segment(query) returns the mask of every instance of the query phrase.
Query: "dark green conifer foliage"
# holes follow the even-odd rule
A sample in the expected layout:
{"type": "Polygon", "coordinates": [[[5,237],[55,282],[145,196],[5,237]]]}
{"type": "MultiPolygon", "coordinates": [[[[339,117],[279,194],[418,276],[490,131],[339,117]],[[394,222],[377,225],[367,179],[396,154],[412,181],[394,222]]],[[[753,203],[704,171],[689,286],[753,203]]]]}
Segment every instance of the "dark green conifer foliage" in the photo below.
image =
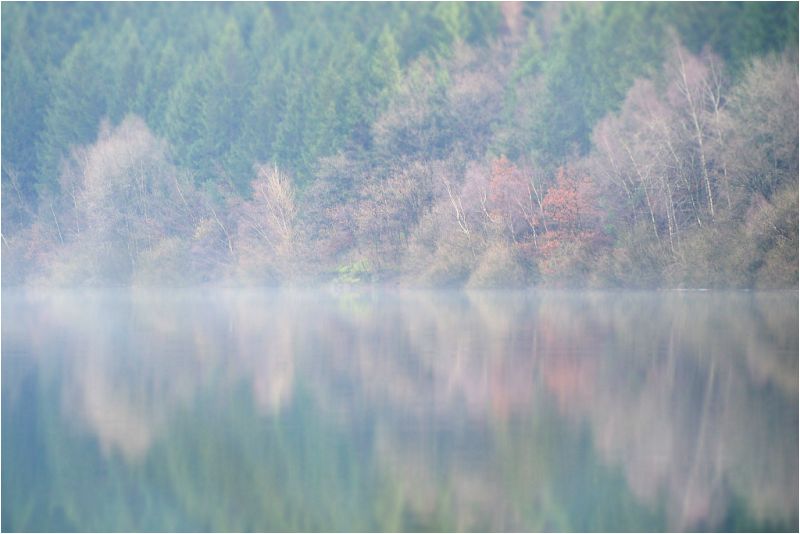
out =
{"type": "Polygon", "coordinates": [[[2,142],[4,187],[8,179],[4,173],[13,172],[17,174],[18,184],[27,201],[34,202],[33,187],[37,161],[36,142],[42,126],[42,115],[41,110],[44,106],[46,96],[43,86],[37,83],[38,78],[35,67],[25,50],[19,50],[12,53],[2,61],[2,111],[3,129],[2,142]]]}
{"type": "Polygon", "coordinates": [[[111,76],[112,91],[109,95],[108,112],[112,122],[117,123],[129,112],[135,110],[139,89],[144,73],[143,49],[137,31],[130,19],[126,19],[119,34],[113,40],[111,57],[112,61],[109,65],[111,76]]]}
{"type": "Polygon", "coordinates": [[[112,92],[111,74],[104,59],[105,53],[104,41],[85,33],[83,38],[74,46],[54,76],[50,91],[44,122],[44,134],[40,137],[39,154],[39,168],[37,186],[55,189],[61,160],[73,145],[87,143],[96,137],[101,118],[108,113],[107,101],[112,92]]]}
{"type": "Polygon", "coordinates": [[[239,141],[250,85],[252,70],[248,56],[238,25],[235,20],[229,19],[222,33],[212,47],[203,74],[204,91],[200,106],[201,120],[201,142],[204,154],[203,167],[197,170],[204,179],[212,179],[219,174],[232,181],[238,188],[243,189],[250,178],[249,169],[243,174],[241,168],[227,169],[223,163],[228,157],[228,153],[232,146],[239,141]]]}
{"type": "Polygon", "coordinates": [[[199,162],[203,162],[207,160],[202,142],[202,102],[205,90],[202,77],[206,62],[203,57],[195,63],[184,68],[181,76],[170,92],[165,115],[165,125],[164,129],[173,147],[175,160],[179,164],[191,169],[196,169],[199,162]]]}
{"type": "Polygon", "coordinates": [[[392,32],[388,25],[384,25],[371,57],[368,80],[369,90],[376,104],[380,108],[385,106],[400,80],[401,72],[399,61],[399,48],[392,32]]]}
{"type": "Polygon", "coordinates": [[[162,135],[166,134],[165,124],[170,92],[174,85],[181,70],[180,59],[174,46],[172,39],[168,39],[158,54],[158,59],[146,64],[142,82],[138,88],[135,107],[138,113],[145,117],[149,125],[158,133],[162,135]]]}

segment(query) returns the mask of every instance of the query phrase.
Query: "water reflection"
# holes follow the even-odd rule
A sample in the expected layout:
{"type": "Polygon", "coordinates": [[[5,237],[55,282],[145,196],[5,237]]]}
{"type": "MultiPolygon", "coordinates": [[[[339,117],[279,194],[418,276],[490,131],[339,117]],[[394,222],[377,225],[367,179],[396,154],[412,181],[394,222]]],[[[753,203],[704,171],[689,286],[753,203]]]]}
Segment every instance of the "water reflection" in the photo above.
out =
{"type": "Polygon", "coordinates": [[[796,294],[586,293],[477,294],[410,292],[123,292],[3,293],[3,525],[4,530],[243,530],[656,530],[741,529],[797,530],[798,508],[798,311],[796,294]]]}

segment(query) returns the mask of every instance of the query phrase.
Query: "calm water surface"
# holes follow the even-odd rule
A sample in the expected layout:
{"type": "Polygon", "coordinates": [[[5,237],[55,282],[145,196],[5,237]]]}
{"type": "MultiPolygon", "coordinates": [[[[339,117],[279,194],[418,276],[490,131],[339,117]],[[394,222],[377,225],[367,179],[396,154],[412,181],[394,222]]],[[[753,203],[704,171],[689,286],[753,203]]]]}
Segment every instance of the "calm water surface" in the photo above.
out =
{"type": "Polygon", "coordinates": [[[414,530],[798,530],[798,294],[733,293],[579,293],[473,294],[434,292],[239,292],[235,291],[26,293],[2,291],[2,529],[7,530],[173,531],[414,530]]]}

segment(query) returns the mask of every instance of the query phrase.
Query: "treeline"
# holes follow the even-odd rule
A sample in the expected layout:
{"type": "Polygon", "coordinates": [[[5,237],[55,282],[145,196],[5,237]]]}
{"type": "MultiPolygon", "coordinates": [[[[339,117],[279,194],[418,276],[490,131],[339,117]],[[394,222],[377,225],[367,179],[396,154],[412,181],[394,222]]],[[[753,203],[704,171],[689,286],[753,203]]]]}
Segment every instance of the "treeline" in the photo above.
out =
{"type": "Polygon", "coordinates": [[[797,4],[536,4],[315,4],[91,5],[10,4],[3,7],[3,283],[66,284],[306,283],[310,281],[377,282],[478,287],[531,285],[797,287],[797,4]],[[173,18],[185,26],[179,35],[170,25],[173,18]]]}

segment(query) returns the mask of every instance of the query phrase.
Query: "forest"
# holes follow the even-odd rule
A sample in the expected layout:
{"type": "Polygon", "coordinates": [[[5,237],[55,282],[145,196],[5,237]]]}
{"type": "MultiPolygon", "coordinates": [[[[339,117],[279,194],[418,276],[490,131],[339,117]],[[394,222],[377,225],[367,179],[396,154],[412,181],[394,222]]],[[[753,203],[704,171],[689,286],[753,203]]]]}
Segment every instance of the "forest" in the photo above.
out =
{"type": "Polygon", "coordinates": [[[439,3],[19,3],[2,4],[2,282],[4,286],[127,286],[381,284],[423,287],[797,288],[798,279],[798,2],[596,3],[443,2],[439,3]]]}

